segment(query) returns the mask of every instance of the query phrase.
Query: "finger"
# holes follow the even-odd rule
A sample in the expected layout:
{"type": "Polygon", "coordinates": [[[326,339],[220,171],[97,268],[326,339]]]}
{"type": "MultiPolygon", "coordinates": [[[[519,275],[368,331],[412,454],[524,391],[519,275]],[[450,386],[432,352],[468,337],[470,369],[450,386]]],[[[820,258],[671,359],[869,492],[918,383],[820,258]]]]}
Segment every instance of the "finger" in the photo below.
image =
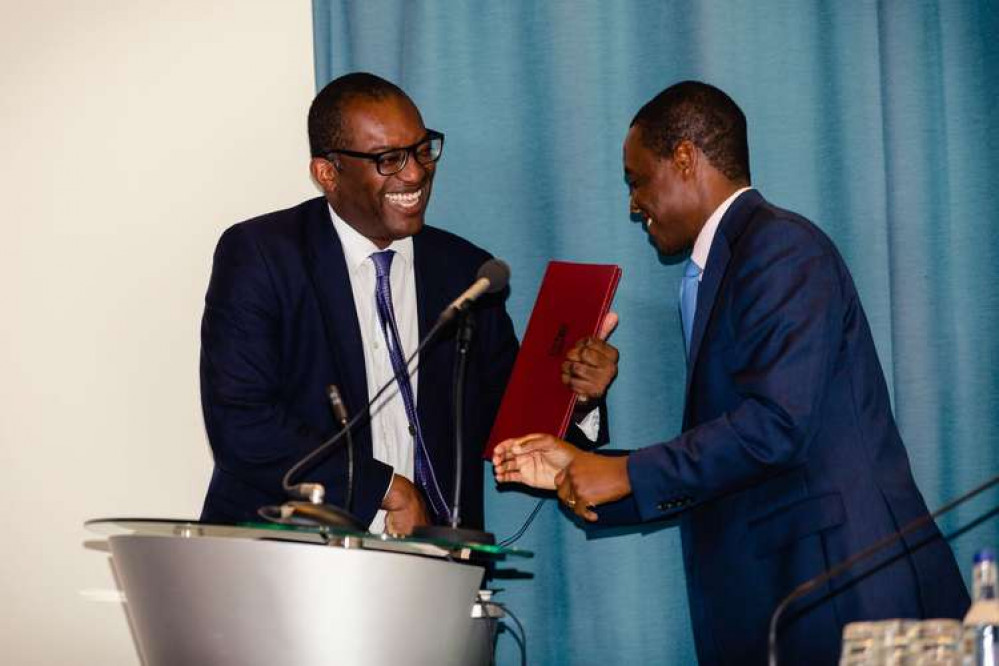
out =
{"type": "Polygon", "coordinates": [[[570,383],[577,380],[584,380],[591,381],[597,378],[600,374],[600,370],[591,366],[575,363],[571,365],[570,374],[570,383]]]}
{"type": "Polygon", "coordinates": [[[605,366],[611,363],[615,363],[619,355],[618,350],[613,346],[601,341],[594,341],[593,344],[586,347],[581,351],[579,362],[584,364],[598,367],[605,366]]]}
{"type": "Polygon", "coordinates": [[[565,358],[570,361],[578,361],[582,353],[586,348],[586,338],[577,342],[575,346],[569,350],[565,358]]]}
{"type": "Polygon", "coordinates": [[[587,507],[581,515],[586,521],[591,522],[595,522],[598,520],[598,516],[596,512],[592,510],[592,507],[587,507]]]}
{"type": "Polygon", "coordinates": [[[493,455],[494,459],[498,456],[502,456],[506,454],[514,444],[517,440],[515,438],[511,438],[502,441],[495,446],[493,455]]]}
{"type": "Polygon", "coordinates": [[[496,447],[504,445],[503,452],[505,459],[510,459],[522,453],[521,449],[524,444],[539,438],[548,437],[548,434],[538,433],[533,433],[523,436],[506,440],[496,447]]]}
{"type": "Polygon", "coordinates": [[[516,460],[516,456],[511,447],[507,447],[501,451],[494,451],[494,454],[491,460],[494,467],[499,467],[501,468],[506,464],[512,461],[516,460]]]}
{"type": "Polygon", "coordinates": [[[498,475],[516,471],[520,468],[516,463],[516,459],[512,461],[503,461],[498,464],[494,464],[494,474],[498,475]]]}
{"type": "Polygon", "coordinates": [[[610,351],[606,351],[593,349],[587,349],[579,362],[567,362],[566,366],[563,368],[563,372],[567,371],[574,376],[583,376],[584,373],[591,373],[595,372],[607,375],[616,373],[616,366],[617,360],[610,351]]]}
{"type": "Polygon", "coordinates": [[[571,508],[571,504],[575,501],[570,492],[568,484],[557,485],[556,493],[561,503],[562,503],[571,508]]]}
{"type": "Polygon", "coordinates": [[[532,434],[521,439],[513,446],[512,451],[518,458],[532,452],[549,450],[557,445],[557,441],[552,435],[546,434],[532,434]]]}
{"type": "Polygon", "coordinates": [[[616,312],[610,311],[605,316],[600,326],[597,336],[600,340],[606,340],[615,329],[619,322],[619,317],[616,312]]]}
{"type": "Polygon", "coordinates": [[[604,384],[597,380],[586,378],[572,378],[566,385],[570,390],[580,396],[584,396],[588,398],[599,397],[603,394],[600,389],[604,384]]]}
{"type": "Polygon", "coordinates": [[[507,472],[497,473],[495,477],[498,482],[503,483],[523,483],[523,477],[519,471],[511,471],[507,472]]]}
{"type": "Polygon", "coordinates": [[[575,503],[570,507],[573,512],[574,513],[581,518],[586,519],[587,514],[592,514],[591,508],[593,506],[589,504],[576,492],[579,490],[574,488],[572,493],[571,493],[575,503]]]}

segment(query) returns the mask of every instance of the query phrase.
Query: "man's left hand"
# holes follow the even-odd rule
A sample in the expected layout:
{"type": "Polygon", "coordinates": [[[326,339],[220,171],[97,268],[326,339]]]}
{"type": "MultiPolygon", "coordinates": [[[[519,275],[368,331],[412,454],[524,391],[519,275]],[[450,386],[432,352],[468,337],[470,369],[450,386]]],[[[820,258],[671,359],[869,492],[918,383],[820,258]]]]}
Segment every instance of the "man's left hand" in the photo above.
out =
{"type": "Polygon", "coordinates": [[[592,400],[602,398],[617,374],[619,353],[615,347],[605,341],[618,324],[618,314],[609,311],[602,322],[597,336],[584,338],[578,341],[567,354],[562,366],[562,382],[578,395],[578,404],[585,404],[592,400]]]}
{"type": "Polygon", "coordinates": [[[602,504],[618,500],[630,494],[631,488],[627,468],[628,456],[608,456],[592,453],[580,452],[567,467],[560,471],[555,478],[559,499],[574,512],[585,520],[592,522],[598,519],[594,508],[602,504]]]}

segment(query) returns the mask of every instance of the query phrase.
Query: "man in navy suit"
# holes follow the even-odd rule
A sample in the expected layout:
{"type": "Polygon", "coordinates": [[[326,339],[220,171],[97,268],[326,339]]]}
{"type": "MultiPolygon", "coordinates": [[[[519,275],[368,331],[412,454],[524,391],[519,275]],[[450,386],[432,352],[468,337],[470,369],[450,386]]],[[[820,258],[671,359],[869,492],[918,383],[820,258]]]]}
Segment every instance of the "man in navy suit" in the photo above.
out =
{"type": "MultiPolygon", "coordinates": [[[[407,374],[403,361],[432,327],[439,314],[472,283],[490,254],[455,235],[423,224],[444,136],[425,127],[417,107],[399,87],[371,74],[353,72],[330,83],[316,97],[309,111],[310,171],[325,196],[230,227],[218,242],[203,316],[201,367],[202,404],[215,464],[201,519],[224,524],[258,520],[258,508],[287,501],[281,480],[290,467],[336,431],[326,386],[337,385],[351,414],[363,411],[381,384],[395,383],[352,431],[356,446],[351,512],[374,531],[409,533],[416,525],[449,523],[454,481],[454,435],[451,390],[455,352],[455,326],[446,327],[419,355],[419,367],[407,374]]],[[[482,297],[470,312],[474,330],[466,376],[463,487],[460,517],[463,527],[482,528],[482,452],[519,346],[504,304],[505,292],[482,297]]],[[[292,480],[323,483],[330,504],[345,508],[348,470],[345,448],[340,446],[292,480]]],[[[569,385],[584,398],[599,398],[616,373],[616,351],[600,340],[584,342],[602,352],[596,363],[578,361],[586,377],[574,377],[569,385]]],[[[595,412],[581,424],[595,439],[606,425],[595,412]]]]}
{"type": "MultiPolygon", "coordinates": [[[[632,213],[641,216],[654,243],[665,256],[691,251],[680,289],[681,319],[688,357],[686,403],[681,434],[669,441],[615,456],[582,452],[548,435],[532,435],[502,443],[493,457],[497,479],[556,489],[561,500],[582,519],[609,523],[673,520],[679,524],[698,659],[702,665],[765,664],[768,620],[780,600],[801,584],[927,513],[891,412],[888,393],[869,327],[848,269],[830,239],[808,220],[768,203],[750,184],[746,118],[724,92],[700,82],[684,82],[664,90],[635,115],[624,145],[624,163],[632,213]]],[[[842,625],[859,619],[961,617],[969,600],[951,552],[932,524],[790,608],[779,632],[780,655],[787,664],[836,664],[842,625]]]]}

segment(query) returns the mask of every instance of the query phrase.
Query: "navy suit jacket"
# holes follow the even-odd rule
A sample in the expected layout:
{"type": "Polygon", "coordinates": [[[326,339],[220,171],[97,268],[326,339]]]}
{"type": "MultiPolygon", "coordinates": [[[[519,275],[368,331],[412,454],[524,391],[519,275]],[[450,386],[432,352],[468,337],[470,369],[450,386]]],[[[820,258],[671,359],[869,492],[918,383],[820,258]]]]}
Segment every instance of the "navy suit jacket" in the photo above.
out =
{"type": "MultiPolygon", "coordinates": [[[[352,416],[368,404],[368,392],[360,332],[344,255],[323,197],[232,226],[222,235],[216,250],[202,324],[201,380],[203,412],[215,466],[201,516],[204,521],[227,523],[258,521],[257,508],[286,501],[280,482],[286,470],[336,430],[325,387],[336,383],[352,416]]],[[[469,360],[465,398],[462,515],[464,527],[483,526],[482,452],[518,349],[502,293],[481,298],[474,307],[475,329],[469,360]]],[[[424,227],[414,238],[414,260],[420,336],[427,334],[440,312],[473,281],[480,266],[491,255],[467,241],[439,229],[424,227]]],[[[454,480],[452,380],[456,330],[451,325],[421,353],[418,380],[418,413],[433,466],[445,498],[450,502],[454,480]]],[[[366,525],[373,517],[391,480],[392,469],[372,457],[370,422],[364,418],[353,431],[356,452],[354,512],[366,525]]],[[[295,480],[320,482],[326,486],[328,502],[342,506],[345,500],[346,452],[340,447],[295,480]]]]}
{"type": "MultiPolygon", "coordinates": [[[[848,269],[830,239],[804,217],[774,207],[753,189],[738,197],[720,222],[700,284],[693,328],[682,435],[670,441],[630,453],[628,467],[633,495],[598,510],[606,521],[673,519],[679,523],[697,655],[702,666],[765,664],[768,619],[780,600],[800,585],[927,512],[891,412],[887,388],[866,318],[848,269]]],[[[781,657],[786,664],[836,664],[842,626],[853,620],[898,617],[961,617],[970,601],[949,547],[932,525],[788,610],[780,637],[781,657]],[[914,548],[929,536],[929,546],[914,548]]]]}

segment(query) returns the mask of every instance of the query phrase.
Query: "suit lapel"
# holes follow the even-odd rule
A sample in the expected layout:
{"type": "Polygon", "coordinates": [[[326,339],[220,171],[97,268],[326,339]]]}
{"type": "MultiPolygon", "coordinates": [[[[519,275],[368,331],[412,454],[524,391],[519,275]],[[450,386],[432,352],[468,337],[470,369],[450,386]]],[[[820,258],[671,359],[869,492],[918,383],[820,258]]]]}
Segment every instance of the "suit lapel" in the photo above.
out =
{"type": "Polygon", "coordinates": [[[339,389],[344,396],[347,407],[352,413],[365,408],[368,402],[368,391],[363,354],[359,353],[363,345],[348,272],[341,244],[330,219],[325,200],[318,198],[316,207],[310,210],[306,224],[306,252],[308,268],[318,299],[334,363],[340,383],[339,389]]]}
{"type": "MultiPolygon", "coordinates": [[[[414,235],[414,267],[419,325],[419,334],[421,341],[434,325],[439,315],[450,302],[448,294],[447,272],[442,265],[442,259],[435,250],[432,237],[426,231],[414,235]]],[[[429,398],[450,386],[447,360],[449,347],[443,343],[447,330],[439,332],[437,341],[431,342],[421,354],[417,393],[417,411],[424,430],[436,431],[439,427],[430,412],[430,404],[450,404],[449,400],[433,400],[429,398]]],[[[428,435],[426,443],[429,447],[436,438],[428,435]]]]}
{"type": "Polygon", "coordinates": [[[697,302],[691,335],[690,356],[687,375],[688,389],[692,370],[695,365],[708,320],[715,301],[722,278],[727,267],[730,256],[729,247],[722,236],[718,233],[713,241],[708,261],[697,292],[697,302]]]}
{"type": "Polygon", "coordinates": [[[691,335],[690,358],[687,368],[685,424],[690,403],[690,391],[692,378],[705,332],[712,313],[719,289],[730,261],[732,244],[741,232],[756,206],[764,200],[756,190],[749,190],[736,198],[720,221],[709,251],[708,259],[698,291],[696,311],[691,335]]]}

